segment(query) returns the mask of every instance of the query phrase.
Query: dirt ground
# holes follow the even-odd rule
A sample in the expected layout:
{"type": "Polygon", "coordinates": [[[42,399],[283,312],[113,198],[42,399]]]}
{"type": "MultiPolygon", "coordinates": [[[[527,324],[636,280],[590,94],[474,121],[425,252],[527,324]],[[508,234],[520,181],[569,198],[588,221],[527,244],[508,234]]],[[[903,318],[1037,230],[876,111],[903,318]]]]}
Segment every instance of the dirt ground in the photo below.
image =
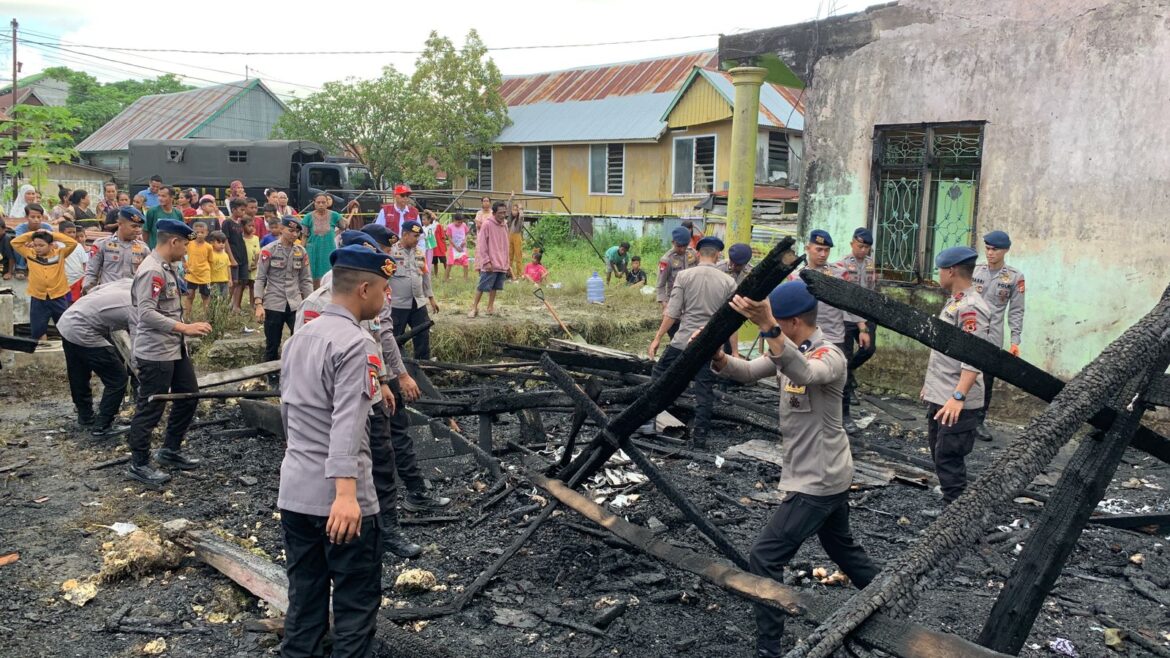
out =
{"type": "MultiPolygon", "coordinates": [[[[148,642],[165,639],[167,656],[275,656],[278,638],[270,633],[245,631],[244,622],[267,616],[266,606],[190,555],[177,568],[97,586],[96,596],[82,607],[64,600],[62,583],[98,573],[115,522],[130,522],[148,530],[179,517],[223,530],[240,543],[281,564],[282,552],[275,502],[283,443],[272,436],[216,437],[215,433],[243,426],[235,405],[204,403],[196,420],[216,422],[191,431],[187,449],[207,462],[200,471],[177,475],[163,492],[148,491],[123,478],[124,464],[95,470],[95,465],[126,453],[122,441],[92,439],[73,425],[68,395],[62,381],[4,382],[6,397],[0,411],[0,556],[19,552],[19,559],[0,567],[0,656],[141,656],[148,642]],[[107,618],[126,607],[142,632],[108,630],[107,618]]],[[[493,657],[672,656],[751,656],[754,628],[748,603],[692,576],[609,544],[589,532],[592,524],[570,512],[555,515],[462,613],[407,627],[421,639],[461,656],[493,657]],[[550,615],[588,625],[609,606],[625,602],[628,608],[599,638],[541,620],[550,615]]],[[[1021,656],[1051,656],[1050,641],[1067,638],[1080,656],[1151,656],[1129,640],[1117,651],[1107,650],[1098,614],[1107,613],[1131,631],[1141,630],[1165,647],[1170,625],[1165,608],[1136,592],[1121,571],[1132,564],[1166,597],[1170,597],[1166,537],[1091,525],[1081,538],[1053,595],[1049,597],[1021,656]]],[[[466,456],[424,462],[434,487],[455,500],[448,513],[459,521],[404,528],[427,551],[410,563],[385,561],[385,605],[429,606],[450,600],[476,577],[525,526],[528,517],[509,513],[533,503],[538,492],[520,478],[515,491],[474,528],[488,476],[466,456]],[[404,596],[391,586],[403,568],[429,569],[447,590],[404,596]]],[[[747,497],[775,489],[780,469],[764,462],[658,457],[665,472],[746,552],[773,507],[747,497]],[[739,501],[736,505],[714,495],[717,490],[739,501]]],[[[913,619],[934,629],[975,637],[995,598],[1018,541],[995,543],[990,558],[972,553],[932,583],[913,619]]],[[[853,526],[862,544],[878,562],[888,560],[913,543],[931,520],[921,510],[939,507],[939,496],[929,489],[893,483],[854,493],[853,526]]],[[[1168,510],[1169,468],[1140,452],[1129,451],[1106,497],[1110,513],[1168,510]]],[[[666,540],[711,556],[715,552],[648,483],[625,492],[639,497],[618,512],[636,523],[662,522],[666,540]]],[[[863,433],[864,440],[928,459],[922,421],[899,420],[866,403],[858,414],[877,418],[863,433]]],[[[799,553],[791,578],[818,595],[840,600],[851,593],[841,586],[825,586],[796,577],[796,570],[835,569],[814,540],[799,553]]],[[[773,439],[762,432],[716,421],[709,450],[713,453],[750,439],[773,439]]],[[[977,445],[969,463],[976,474],[1020,429],[997,424],[998,440],[977,445]]],[[[1041,507],[1018,503],[992,525],[1021,527],[1037,522],[1041,507]]],[[[544,413],[546,428],[555,445],[567,432],[568,415],[544,413]]],[[[519,435],[514,416],[504,416],[497,428],[496,447],[519,435]]],[[[1033,487],[1049,493],[1068,449],[1033,487]]],[[[768,390],[735,393],[763,404],[774,404],[768,390]]],[[[892,400],[899,413],[922,416],[915,404],[892,400]]],[[[805,634],[812,626],[797,618],[788,625],[793,634],[805,634]]],[[[460,419],[465,435],[476,436],[476,419],[460,419]]],[[[501,455],[506,464],[519,461],[513,453],[501,455]]]]}

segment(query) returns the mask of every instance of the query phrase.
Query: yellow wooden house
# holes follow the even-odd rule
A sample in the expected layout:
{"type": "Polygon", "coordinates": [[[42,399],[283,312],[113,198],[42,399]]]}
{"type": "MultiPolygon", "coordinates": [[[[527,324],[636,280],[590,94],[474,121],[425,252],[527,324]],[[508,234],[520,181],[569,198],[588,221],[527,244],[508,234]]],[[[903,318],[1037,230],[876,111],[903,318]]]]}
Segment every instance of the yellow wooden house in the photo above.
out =
{"type": "MultiPolygon", "coordinates": [[[[703,52],[658,59],[506,78],[502,90],[512,123],[498,138],[499,150],[468,163],[474,174],[466,179],[453,181],[456,188],[508,191],[526,195],[547,194],[560,197],[573,214],[612,217],[700,217],[699,202],[726,194],[730,169],[730,144],[733,88],[728,74],[717,70],[715,52],[703,52]]],[[[781,191],[781,197],[795,202],[800,166],[803,109],[800,90],[766,83],[761,91],[757,184],[781,191]]],[[[560,200],[527,200],[524,204],[529,212],[565,212],[560,200]]],[[[760,193],[767,197],[771,189],[761,189],[760,193]]]]}

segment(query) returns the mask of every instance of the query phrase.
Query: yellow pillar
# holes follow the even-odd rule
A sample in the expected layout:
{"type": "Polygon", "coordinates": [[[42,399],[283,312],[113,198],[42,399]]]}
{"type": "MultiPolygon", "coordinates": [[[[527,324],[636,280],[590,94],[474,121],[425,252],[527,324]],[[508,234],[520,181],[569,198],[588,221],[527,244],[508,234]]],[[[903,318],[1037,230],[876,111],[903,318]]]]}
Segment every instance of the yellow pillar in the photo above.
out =
{"type": "Polygon", "coordinates": [[[736,67],[729,71],[735,90],[731,144],[726,243],[750,243],[757,153],[759,100],[761,87],[767,72],[766,68],[754,67],[736,67]]]}

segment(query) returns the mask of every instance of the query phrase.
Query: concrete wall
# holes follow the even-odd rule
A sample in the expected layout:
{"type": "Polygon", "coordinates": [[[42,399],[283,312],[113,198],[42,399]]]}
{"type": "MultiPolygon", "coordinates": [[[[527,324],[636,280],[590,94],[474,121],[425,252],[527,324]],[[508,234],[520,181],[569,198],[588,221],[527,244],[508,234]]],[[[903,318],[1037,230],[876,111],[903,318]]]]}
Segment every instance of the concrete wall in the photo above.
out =
{"type": "MultiPolygon", "coordinates": [[[[1170,279],[1170,125],[1164,117],[1170,94],[1170,2],[1059,0],[1040,4],[992,0],[976,7],[962,3],[920,0],[900,3],[930,17],[924,22],[880,33],[880,38],[843,57],[823,57],[816,65],[814,85],[809,89],[805,154],[806,163],[802,229],[824,228],[842,239],[867,222],[874,125],[986,120],[976,236],[998,228],[1012,234],[1013,248],[1006,259],[1027,275],[1027,307],[1022,356],[1062,377],[1072,376],[1123,330],[1153,306],[1170,279]]],[[[883,338],[887,364],[890,376],[906,372],[904,390],[916,392],[925,358],[919,346],[893,343],[883,338]]],[[[910,290],[898,293],[935,312],[942,297],[910,290]]]]}

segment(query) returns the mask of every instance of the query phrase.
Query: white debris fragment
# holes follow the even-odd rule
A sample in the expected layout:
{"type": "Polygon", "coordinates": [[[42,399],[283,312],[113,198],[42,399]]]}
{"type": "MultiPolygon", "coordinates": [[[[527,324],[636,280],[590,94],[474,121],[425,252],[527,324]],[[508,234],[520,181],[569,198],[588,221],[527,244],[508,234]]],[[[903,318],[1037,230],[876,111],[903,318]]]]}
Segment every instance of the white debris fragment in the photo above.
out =
{"type": "Polygon", "coordinates": [[[124,536],[140,529],[136,524],[128,522],[117,522],[111,525],[98,525],[101,527],[109,529],[115,532],[119,536],[124,536]]]}

